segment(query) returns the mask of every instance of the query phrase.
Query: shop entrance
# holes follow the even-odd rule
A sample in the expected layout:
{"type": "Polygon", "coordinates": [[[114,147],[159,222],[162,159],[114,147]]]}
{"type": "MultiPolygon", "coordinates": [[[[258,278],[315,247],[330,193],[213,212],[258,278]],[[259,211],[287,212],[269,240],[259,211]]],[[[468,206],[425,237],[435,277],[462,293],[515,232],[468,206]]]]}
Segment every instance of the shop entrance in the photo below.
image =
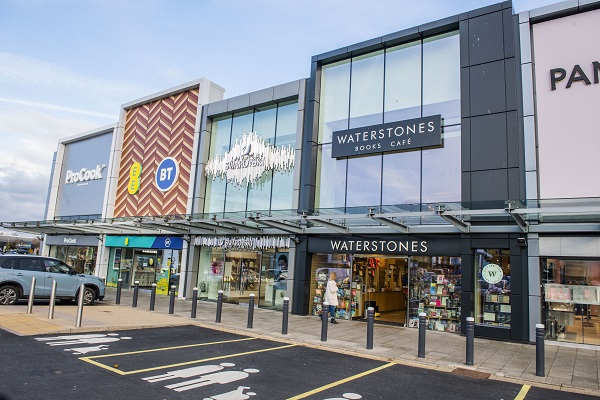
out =
{"type": "Polygon", "coordinates": [[[544,293],[543,313],[545,317],[547,340],[553,340],[584,344],[600,345],[600,260],[570,260],[543,258],[541,262],[544,293]]]}
{"type": "Polygon", "coordinates": [[[379,255],[323,254],[315,253],[312,258],[311,302],[310,306],[311,314],[317,315],[321,312],[327,281],[331,272],[337,272],[338,304],[335,317],[339,319],[365,319],[368,306],[375,308],[375,322],[394,324],[418,328],[418,315],[422,312],[427,314],[427,329],[460,333],[461,300],[461,257],[397,256],[379,255]]]}

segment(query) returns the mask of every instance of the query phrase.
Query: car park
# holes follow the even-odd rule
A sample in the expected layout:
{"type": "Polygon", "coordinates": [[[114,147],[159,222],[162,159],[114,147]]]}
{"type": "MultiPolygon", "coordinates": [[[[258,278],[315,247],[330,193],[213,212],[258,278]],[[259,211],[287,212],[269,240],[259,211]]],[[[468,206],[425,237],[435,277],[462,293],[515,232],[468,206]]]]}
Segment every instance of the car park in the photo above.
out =
{"type": "Polygon", "coordinates": [[[84,305],[91,305],[97,300],[103,300],[105,293],[105,284],[101,277],[76,273],[76,271],[61,261],[53,258],[29,255],[5,254],[0,259],[0,305],[13,305],[20,299],[29,299],[33,276],[36,278],[34,293],[34,299],[50,298],[53,281],[56,281],[56,298],[63,302],[70,302],[77,299],[81,285],[84,284],[84,305]]]}

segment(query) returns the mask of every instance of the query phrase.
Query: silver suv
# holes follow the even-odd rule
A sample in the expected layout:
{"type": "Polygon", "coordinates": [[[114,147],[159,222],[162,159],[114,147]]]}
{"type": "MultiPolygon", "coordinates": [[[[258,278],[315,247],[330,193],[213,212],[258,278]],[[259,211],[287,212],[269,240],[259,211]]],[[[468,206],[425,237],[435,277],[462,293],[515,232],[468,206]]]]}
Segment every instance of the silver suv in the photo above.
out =
{"type": "Polygon", "coordinates": [[[57,281],[56,298],[64,302],[70,302],[77,299],[81,284],[85,284],[84,299],[84,304],[91,305],[97,300],[103,300],[105,293],[105,285],[102,279],[96,276],[80,274],[61,261],[53,258],[37,256],[11,254],[11,255],[0,255],[0,305],[12,305],[22,298],[28,298],[31,290],[32,277],[36,278],[34,298],[50,298],[52,282],[57,281]]]}

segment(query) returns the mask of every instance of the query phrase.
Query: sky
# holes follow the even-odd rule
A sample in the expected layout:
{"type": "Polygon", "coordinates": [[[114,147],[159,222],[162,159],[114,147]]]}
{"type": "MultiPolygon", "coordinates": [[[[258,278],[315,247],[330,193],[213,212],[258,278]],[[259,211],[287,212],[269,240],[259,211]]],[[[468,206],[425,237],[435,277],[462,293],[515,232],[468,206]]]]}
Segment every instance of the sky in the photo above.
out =
{"type": "MultiPolygon", "coordinates": [[[[43,220],[53,154],[60,139],[117,122],[120,105],[205,76],[225,89],[225,99],[309,76],[311,56],[495,3],[501,0],[372,0],[282,0],[0,0],[0,222],[43,220]]],[[[554,0],[512,0],[515,13],[551,4],[554,0]]]]}

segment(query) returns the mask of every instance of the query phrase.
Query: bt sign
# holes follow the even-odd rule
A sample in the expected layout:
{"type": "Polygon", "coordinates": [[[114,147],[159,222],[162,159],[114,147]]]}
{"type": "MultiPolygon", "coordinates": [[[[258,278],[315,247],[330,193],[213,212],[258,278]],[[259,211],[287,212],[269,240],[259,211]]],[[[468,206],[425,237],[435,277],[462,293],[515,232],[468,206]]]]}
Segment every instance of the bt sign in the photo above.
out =
{"type": "Polygon", "coordinates": [[[165,157],[159,164],[157,168],[155,178],[155,182],[157,186],[160,191],[165,192],[171,189],[175,184],[177,180],[179,173],[179,167],[177,162],[174,158],[170,157],[165,157]]]}

